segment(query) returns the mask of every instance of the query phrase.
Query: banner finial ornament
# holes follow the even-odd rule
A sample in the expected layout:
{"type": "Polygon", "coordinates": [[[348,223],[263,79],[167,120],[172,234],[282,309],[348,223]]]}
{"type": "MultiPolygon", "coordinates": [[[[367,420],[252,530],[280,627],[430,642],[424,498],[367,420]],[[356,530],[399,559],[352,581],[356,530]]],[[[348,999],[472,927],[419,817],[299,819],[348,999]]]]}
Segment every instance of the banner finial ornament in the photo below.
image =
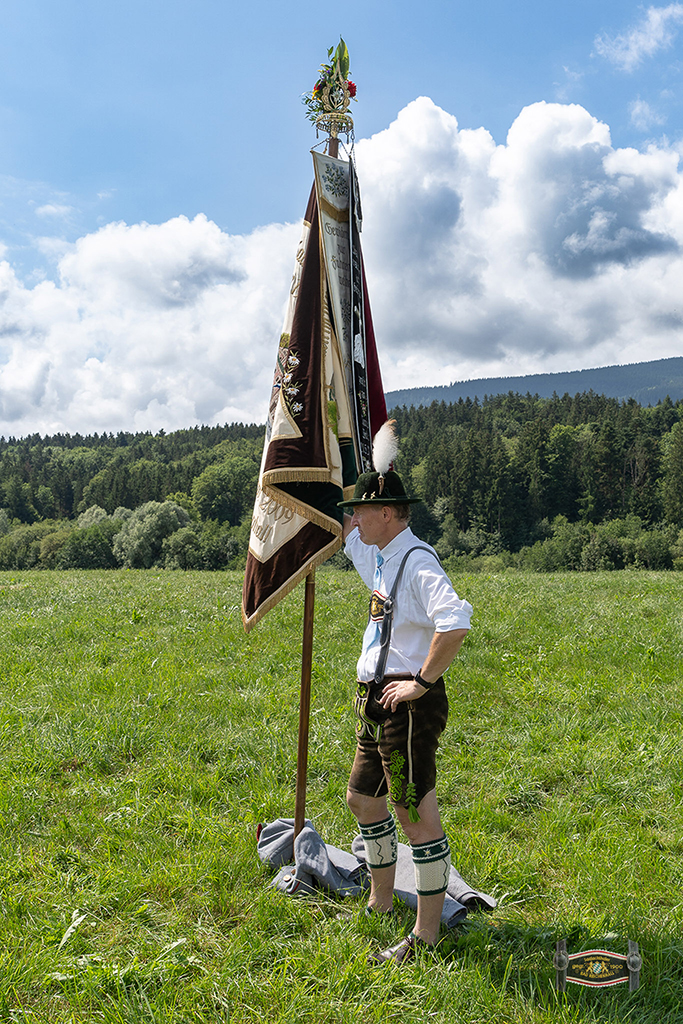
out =
{"type": "Polygon", "coordinates": [[[317,82],[311,91],[303,96],[303,102],[308,111],[307,117],[316,127],[316,135],[320,131],[326,132],[332,139],[338,138],[340,134],[346,135],[347,141],[353,138],[354,121],[348,110],[351,99],[356,100],[356,85],[349,78],[349,53],[342,37],[336,49],[331,47],[328,51],[328,59],[331,63],[323,63],[320,68],[317,82]]]}

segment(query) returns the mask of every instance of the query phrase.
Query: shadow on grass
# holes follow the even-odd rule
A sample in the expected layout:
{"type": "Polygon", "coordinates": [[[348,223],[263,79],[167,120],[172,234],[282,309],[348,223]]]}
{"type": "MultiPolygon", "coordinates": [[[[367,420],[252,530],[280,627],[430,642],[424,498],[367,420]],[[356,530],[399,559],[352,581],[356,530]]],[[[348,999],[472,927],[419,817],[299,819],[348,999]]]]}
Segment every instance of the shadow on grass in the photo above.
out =
{"type": "Polygon", "coordinates": [[[680,1024],[683,1020],[683,936],[680,932],[646,929],[636,921],[628,924],[603,921],[600,930],[575,922],[530,924],[522,919],[495,921],[481,914],[469,918],[442,940],[441,948],[444,961],[457,961],[464,968],[473,967],[489,978],[492,986],[521,1002],[564,1012],[558,1019],[631,1024],[680,1024]],[[643,963],[638,991],[629,992],[627,983],[600,989],[568,984],[565,994],[556,992],[553,959],[557,940],[565,938],[570,954],[600,947],[622,954],[627,954],[629,937],[638,941],[643,963]]]}

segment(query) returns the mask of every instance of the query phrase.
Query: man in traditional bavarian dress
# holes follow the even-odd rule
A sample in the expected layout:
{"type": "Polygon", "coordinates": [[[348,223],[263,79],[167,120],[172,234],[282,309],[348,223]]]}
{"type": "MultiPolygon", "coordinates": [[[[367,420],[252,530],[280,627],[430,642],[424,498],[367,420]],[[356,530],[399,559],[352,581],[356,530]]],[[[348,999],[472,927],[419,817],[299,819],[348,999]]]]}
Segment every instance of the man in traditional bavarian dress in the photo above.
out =
{"type": "Polygon", "coordinates": [[[391,912],[397,854],[397,833],[394,818],[387,807],[387,795],[412,848],[418,899],[417,919],[411,934],[397,945],[371,957],[377,963],[410,961],[420,947],[433,946],[437,941],[450,867],[450,850],[437,807],[435,757],[439,738],[447,722],[448,705],[443,676],[459,649],[470,625],[471,605],[457,596],[433,549],[419,540],[409,527],[410,505],[419,500],[408,496],[398,475],[389,469],[398,445],[390,422],[379,430],[372,449],[376,471],[363,474],[357,481],[353,498],[339,504],[354,511],[344,515],[345,552],[372,593],[370,614],[357,667],[357,748],[346,799],[359,824],[372,881],[367,913],[391,912]]]}

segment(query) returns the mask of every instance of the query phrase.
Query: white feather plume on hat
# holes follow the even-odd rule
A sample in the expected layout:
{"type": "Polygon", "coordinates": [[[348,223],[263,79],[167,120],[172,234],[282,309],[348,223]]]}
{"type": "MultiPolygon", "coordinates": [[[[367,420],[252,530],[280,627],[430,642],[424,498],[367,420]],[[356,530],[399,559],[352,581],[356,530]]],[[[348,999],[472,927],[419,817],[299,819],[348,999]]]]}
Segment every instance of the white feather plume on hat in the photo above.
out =
{"type": "Polygon", "coordinates": [[[387,420],[380,428],[373,439],[373,464],[379,475],[380,495],[384,486],[384,476],[389,470],[398,453],[399,441],[396,431],[396,420],[387,420]]]}

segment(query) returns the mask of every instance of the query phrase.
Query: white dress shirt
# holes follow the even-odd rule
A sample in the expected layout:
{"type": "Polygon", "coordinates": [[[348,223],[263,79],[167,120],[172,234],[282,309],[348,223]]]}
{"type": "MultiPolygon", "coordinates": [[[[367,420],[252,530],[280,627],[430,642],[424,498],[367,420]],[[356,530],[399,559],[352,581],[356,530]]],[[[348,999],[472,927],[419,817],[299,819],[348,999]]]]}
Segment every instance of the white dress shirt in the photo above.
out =
{"type": "MultiPolygon", "coordinates": [[[[431,548],[406,528],[381,550],[383,560],[381,586],[374,591],[381,602],[389,595],[403,557],[409,548],[419,545],[429,550],[413,550],[406,562],[395,599],[392,635],[385,671],[385,675],[416,674],[424,663],[435,631],[445,632],[457,629],[469,629],[472,606],[459,598],[431,548]]],[[[376,569],[377,546],[364,544],[360,539],[358,529],[354,528],[347,538],[344,550],[371,592],[376,569]]],[[[357,679],[368,682],[373,679],[380,648],[376,642],[376,623],[370,621],[364,635],[362,652],[357,664],[357,679]]]]}

